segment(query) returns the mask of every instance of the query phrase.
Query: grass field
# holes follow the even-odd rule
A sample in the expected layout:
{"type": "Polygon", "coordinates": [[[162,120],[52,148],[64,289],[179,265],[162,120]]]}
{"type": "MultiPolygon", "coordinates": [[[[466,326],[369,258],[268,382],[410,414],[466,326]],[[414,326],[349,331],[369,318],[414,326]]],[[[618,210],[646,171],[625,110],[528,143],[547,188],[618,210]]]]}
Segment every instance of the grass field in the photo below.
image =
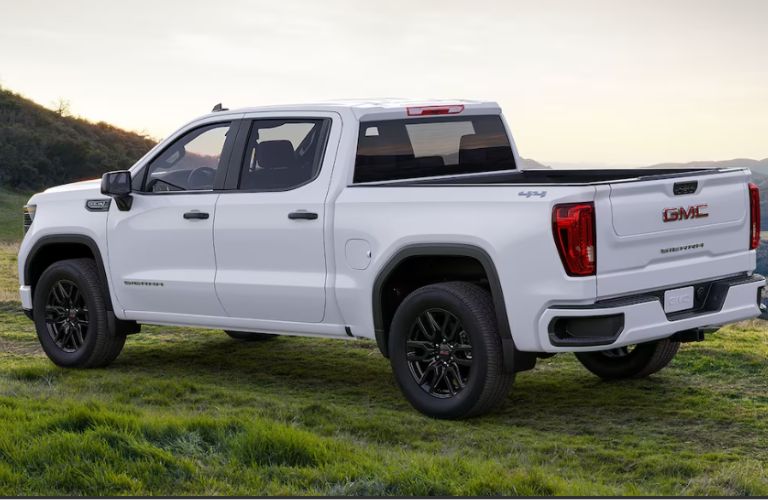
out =
{"type": "Polygon", "coordinates": [[[0,188],[0,243],[14,242],[20,240],[23,235],[23,210],[22,208],[29,198],[30,194],[23,194],[10,191],[0,188]]]}
{"type": "Polygon", "coordinates": [[[487,417],[457,422],[429,420],[412,410],[398,392],[388,366],[371,342],[287,338],[255,343],[237,343],[218,331],[153,327],[129,338],[121,357],[106,370],[61,370],[50,363],[40,350],[31,324],[19,311],[15,296],[15,246],[0,246],[0,410],[0,495],[306,495],[768,495],[768,333],[761,322],[747,322],[724,329],[705,343],[685,345],[671,367],[646,380],[604,383],[588,373],[568,354],[541,361],[535,370],[520,374],[504,409],[487,417]]]}

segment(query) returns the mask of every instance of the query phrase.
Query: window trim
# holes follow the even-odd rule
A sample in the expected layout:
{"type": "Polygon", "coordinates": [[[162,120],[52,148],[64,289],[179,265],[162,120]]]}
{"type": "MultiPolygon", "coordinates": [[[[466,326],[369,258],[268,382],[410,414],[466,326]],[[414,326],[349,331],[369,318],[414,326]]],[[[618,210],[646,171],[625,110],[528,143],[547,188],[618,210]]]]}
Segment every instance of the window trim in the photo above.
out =
{"type": "Polygon", "coordinates": [[[145,162],[136,174],[141,177],[140,190],[132,191],[132,194],[153,196],[162,195],[199,194],[214,193],[222,190],[226,176],[230,168],[231,157],[242,127],[242,119],[233,118],[203,123],[185,130],[172,140],[145,162]],[[204,128],[210,128],[222,125],[229,125],[230,129],[225,140],[219,164],[212,189],[200,190],[162,191],[153,192],[145,190],[149,171],[152,163],[187,135],[204,128]]]}
{"type": "Polygon", "coordinates": [[[312,183],[320,176],[326,156],[333,123],[333,118],[325,116],[276,116],[252,117],[242,119],[240,129],[230,162],[227,175],[221,192],[242,193],[285,192],[292,191],[312,183]],[[322,148],[317,159],[318,168],[312,177],[299,184],[286,188],[240,189],[239,185],[244,168],[244,163],[248,142],[255,122],[264,121],[281,121],[285,123],[301,123],[309,120],[318,121],[321,125],[321,140],[318,146],[322,148]]]}

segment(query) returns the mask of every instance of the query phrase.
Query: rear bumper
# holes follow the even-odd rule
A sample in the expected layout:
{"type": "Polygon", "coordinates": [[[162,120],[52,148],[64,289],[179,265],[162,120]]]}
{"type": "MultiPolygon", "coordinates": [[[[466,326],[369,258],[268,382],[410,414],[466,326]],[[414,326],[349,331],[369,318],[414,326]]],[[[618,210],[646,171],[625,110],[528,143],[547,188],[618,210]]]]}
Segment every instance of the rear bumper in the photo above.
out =
{"type": "Polygon", "coordinates": [[[692,310],[668,314],[664,312],[662,299],[664,290],[609,300],[586,306],[559,305],[545,310],[538,321],[538,336],[544,352],[595,351],[666,338],[678,332],[718,326],[759,316],[761,312],[760,305],[760,289],[766,285],[765,277],[755,274],[751,276],[744,275],[708,282],[691,284],[696,291],[702,289],[692,310]]]}

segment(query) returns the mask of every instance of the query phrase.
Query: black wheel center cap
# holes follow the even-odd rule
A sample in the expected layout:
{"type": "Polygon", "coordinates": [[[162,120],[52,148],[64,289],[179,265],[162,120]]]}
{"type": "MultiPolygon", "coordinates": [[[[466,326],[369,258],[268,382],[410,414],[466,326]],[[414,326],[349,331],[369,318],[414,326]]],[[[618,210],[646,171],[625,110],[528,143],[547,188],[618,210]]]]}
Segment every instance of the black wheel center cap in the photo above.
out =
{"type": "Polygon", "coordinates": [[[77,310],[75,309],[71,309],[68,313],[68,318],[70,322],[74,322],[76,319],[77,314],[77,310]]]}
{"type": "Polygon", "coordinates": [[[438,354],[441,359],[445,360],[449,358],[451,358],[450,357],[452,353],[452,349],[450,345],[446,344],[440,344],[438,347],[438,354]]]}

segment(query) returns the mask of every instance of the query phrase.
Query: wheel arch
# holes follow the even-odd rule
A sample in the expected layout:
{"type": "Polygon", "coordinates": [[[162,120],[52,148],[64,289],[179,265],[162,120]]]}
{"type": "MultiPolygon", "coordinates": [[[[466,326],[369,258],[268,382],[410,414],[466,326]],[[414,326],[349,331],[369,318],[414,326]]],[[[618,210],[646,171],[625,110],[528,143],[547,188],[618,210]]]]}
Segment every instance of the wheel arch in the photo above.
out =
{"type": "Polygon", "coordinates": [[[58,234],[44,236],[37,240],[31,249],[25,261],[23,277],[24,284],[31,287],[33,291],[36,284],[43,272],[52,264],[59,261],[74,258],[91,258],[95,261],[99,275],[104,287],[105,303],[108,311],[114,311],[109,290],[109,284],[103,258],[96,242],[89,236],[78,234],[58,234]]]}
{"type": "Polygon", "coordinates": [[[481,267],[488,284],[494,306],[497,326],[503,349],[505,369],[512,371],[521,371],[529,363],[522,360],[515,348],[510,328],[504,296],[497,269],[490,255],[479,246],[468,244],[446,243],[410,244],[397,250],[378,273],[373,286],[372,300],[375,337],[379,349],[385,357],[389,357],[388,348],[389,322],[391,319],[383,304],[385,287],[390,279],[410,258],[443,258],[457,257],[476,261],[481,267]]]}

